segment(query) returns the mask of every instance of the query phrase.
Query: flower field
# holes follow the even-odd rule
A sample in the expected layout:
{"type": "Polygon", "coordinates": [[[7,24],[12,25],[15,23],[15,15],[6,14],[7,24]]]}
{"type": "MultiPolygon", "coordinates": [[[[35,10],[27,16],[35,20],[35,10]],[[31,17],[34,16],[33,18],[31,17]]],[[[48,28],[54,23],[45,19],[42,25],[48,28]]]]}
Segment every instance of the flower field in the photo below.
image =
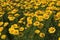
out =
{"type": "Polygon", "coordinates": [[[60,40],[60,0],[0,0],[0,40],[60,40]]]}

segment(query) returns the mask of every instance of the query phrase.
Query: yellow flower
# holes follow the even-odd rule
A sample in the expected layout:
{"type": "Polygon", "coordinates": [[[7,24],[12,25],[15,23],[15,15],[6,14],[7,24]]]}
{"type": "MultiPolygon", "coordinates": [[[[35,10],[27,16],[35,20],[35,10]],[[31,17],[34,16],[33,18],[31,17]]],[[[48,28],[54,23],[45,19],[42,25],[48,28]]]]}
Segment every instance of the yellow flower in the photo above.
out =
{"type": "MultiPolygon", "coordinates": [[[[11,4],[14,6],[15,6],[18,4],[16,3],[11,4]]],[[[15,13],[13,12],[17,10],[15,9],[13,9],[12,12],[15,13]]]]}
{"type": "Polygon", "coordinates": [[[3,10],[1,6],[0,7],[0,11],[2,11],[3,10]]]}
{"type": "Polygon", "coordinates": [[[13,33],[13,35],[19,35],[19,30],[14,30],[13,33]]]}
{"type": "Polygon", "coordinates": [[[30,28],[29,27],[32,25],[27,23],[26,26],[26,27],[30,28]]]}
{"type": "Polygon", "coordinates": [[[34,4],[39,5],[41,4],[41,0],[36,0],[36,3],[34,4]]]}
{"type": "Polygon", "coordinates": [[[0,27],[0,32],[2,32],[4,28],[2,27],[0,27]]]}
{"type": "Polygon", "coordinates": [[[30,24],[32,24],[32,18],[30,17],[27,18],[27,23],[30,24]]]}
{"type": "Polygon", "coordinates": [[[19,7],[21,6],[19,2],[16,6],[19,7]]]}
{"type": "Polygon", "coordinates": [[[11,22],[12,21],[16,18],[13,16],[9,15],[8,18],[11,22]]]}
{"type": "Polygon", "coordinates": [[[20,27],[16,24],[14,24],[10,26],[12,27],[10,28],[18,28],[20,27]]]}
{"type": "Polygon", "coordinates": [[[14,14],[15,17],[19,17],[21,15],[17,13],[18,14],[14,14]]]}
{"type": "Polygon", "coordinates": [[[3,24],[2,20],[1,22],[0,20],[0,26],[4,25],[3,24]]]}
{"type": "Polygon", "coordinates": [[[60,19],[58,15],[55,15],[54,18],[55,20],[59,20],[60,19]]]}
{"type": "Polygon", "coordinates": [[[42,27],[43,29],[44,24],[43,23],[39,23],[41,24],[37,27],[41,29],[42,27]]]}
{"type": "Polygon", "coordinates": [[[26,18],[24,17],[19,20],[20,21],[22,21],[26,18]]]}
{"type": "Polygon", "coordinates": [[[2,8],[3,7],[6,7],[8,5],[6,4],[8,3],[5,2],[1,3],[2,8]]]}
{"type": "Polygon", "coordinates": [[[54,6],[55,4],[55,2],[51,2],[48,6],[54,6]]]}
{"type": "Polygon", "coordinates": [[[41,10],[37,10],[35,13],[35,16],[43,15],[44,13],[45,12],[41,10]]]}
{"type": "Polygon", "coordinates": [[[24,27],[20,27],[19,30],[20,31],[24,31],[24,27]]]}
{"type": "Polygon", "coordinates": [[[40,33],[40,30],[36,29],[38,30],[35,30],[35,33],[38,34],[40,33]]]}
{"type": "MultiPolygon", "coordinates": [[[[8,5],[6,9],[8,10],[12,10],[11,9],[8,5]]],[[[9,14],[8,12],[7,14],[9,14]]]]}
{"type": "Polygon", "coordinates": [[[41,0],[42,5],[43,4],[47,4],[47,1],[45,0],[41,0]]]}
{"type": "Polygon", "coordinates": [[[13,14],[15,14],[18,10],[19,9],[14,9],[10,12],[13,14]]]}
{"type": "Polygon", "coordinates": [[[39,10],[38,9],[35,13],[35,15],[36,17],[40,15],[41,14],[43,13],[39,10]]]}
{"type": "Polygon", "coordinates": [[[57,1],[56,5],[59,6],[60,6],[60,1],[57,1]]]}
{"type": "Polygon", "coordinates": [[[26,22],[29,24],[32,24],[32,20],[30,20],[26,22]]]}
{"type": "Polygon", "coordinates": [[[3,26],[5,27],[10,23],[7,22],[5,22],[3,26]]]}
{"type": "Polygon", "coordinates": [[[49,19],[49,15],[45,14],[43,16],[44,19],[49,19]]]}
{"type": "Polygon", "coordinates": [[[55,20],[59,20],[60,18],[60,12],[57,12],[56,16],[55,14],[55,20]]]}
{"type": "Polygon", "coordinates": [[[0,15],[1,18],[3,15],[0,15]]]}
{"type": "Polygon", "coordinates": [[[23,21],[19,20],[18,23],[23,23],[23,21]]]}
{"type": "Polygon", "coordinates": [[[40,7],[45,7],[47,5],[45,4],[44,4],[40,7]]]}
{"type": "Polygon", "coordinates": [[[4,13],[5,12],[0,12],[0,15],[3,15],[4,13]]]}
{"type": "Polygon", "coordinates": [[[60,12],[57,12],[56,16],[57,15],[60,19],[60,12]]]}
{"type": "Polygon", "coordinates": [[[45,10],[47,15],[51,15],[52,13],[52,11],[50,10],[45,10]]]}
{"type": "Polygon", "coordinates": [[[33,25],[35,26],[39,26],[40,25],[39,21],[35,21],[33,25]]]}
{"type": "Polygon", "coordinates": [[[6,39],[6,35],[1,35],[1,39],[6,39]]]}
{"type": "Polygon", "coordinates": [[[54,27],[50,27],[48,30],[49,33],[55,33],[56,29],[54,27]]]}
{"type": "Polygon", "coordinates": [[[30,16],[33,17],[34,17],[34,13],[31,13],[30,16]]]}
{"type": "Polygon", "coordinates": [[[37,16],[37,19],[35,20],[42,21],[43,21],[43,16],[37,16]]]}
{"type": "Polygon", "coordinates": [[[32,20],[32,18],[31,17],[27,17],[27,21],[32,20]]]}
{"type": "Polygon", "coordinates": [[[60,40],[60,37],[58,37],[58,40],[60,40]]]}
{"type": "Polygon", "coordinates": [[[30,12],[29,11],[23,14],[26,16],[30,16],[30,12]]]}
{"type": "Polygon", "coordinates": [[[36,5],[32,6],[36,9],[39,7],[36,5]]]}
{"type": "Polygon", "coordinates": [[[55,10],[57,8],[54,6],[50,6],[45,9],[49,10],[55,10]]]}
{"type": "Polygon", "coordinates": [[[45,33],[41,33],[38,35],[42,38],[45,37],[45,33]]]}
{"type": "MultiPolygon", "coordinates": [[[[12,14],[16,14],[11,12],[14,10],[11,10],[15,8],[11,5],[9,6],[11,7],[9,7],[11,11],[10,11],[12,14]]],[[[14,3],[11,2],[12,5],[14,3]]]]}
{"type": "Polygon", "coordinates": [[[9,33],[15,35],[19,35],[19,30],[15,30],[14,28],[9,28],[9,33]]]}
{"type": "Polygon", "coordinates": [[[8,30],[10,34],[13,34],[15,29],[13,28],[9,28],[9,30],[8,30]]]}
{"type": "Polygon", "coordinates": [[[59,28],[60,27],[60,23],[58,23],[59,28]]]}

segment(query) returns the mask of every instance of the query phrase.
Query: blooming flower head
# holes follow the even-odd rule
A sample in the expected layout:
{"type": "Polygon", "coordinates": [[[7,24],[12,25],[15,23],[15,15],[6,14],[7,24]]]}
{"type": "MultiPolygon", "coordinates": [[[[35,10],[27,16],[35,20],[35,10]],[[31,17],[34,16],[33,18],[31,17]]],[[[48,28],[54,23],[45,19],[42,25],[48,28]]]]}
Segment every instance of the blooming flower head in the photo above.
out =
{"type": "Polygon", "coordinates": [[[24,31],[24,27],[20,27],[19,30],[20,31],[24,31]]]}
{"type": "Polygon", "coordinates": [[[2,32],[4,28],[2,27],[0,27],[0,32],[2,32]]]}
{"type": "Polygon", "coordinates": [[[12,21],[16,18],[13,16],[9,15],[8,18],[11,22],[12,21]]]}
{"type": "Polygon", "coordinates": [[[14,30],[13,33],[13,35],[19,35],[19,30],[14,30]]]}
{"type": "Polygon", "coordinates": [[[7,36],[3,34],[2,36],[1,34],[1,39],[4,39],[5,40],[7,36]]]}
{"type": "Polygon", "coordinates": [[[36,29],[38,30],[35,30],[35,33],[38,34],[40,33],[40,30],[36,29]]]}
{"type": "Polygon", "coordinates": [[[10,23],[6,22],[4,23],[4,27],[5,27],[10,23]]]}
{"type": "Polygon", "coordinates": [[[41,33],[38,35],[42,38],[45,37],[45,33],[41,33]]]}
{"type": "Polygon", "coordinates": [[[0,26],[3,25],[3,22],[0,22],[0,26]]]}
{"type": "Polygon", "coordinates": [[[58,37],[58,40],[60,40],[60,37],[58,37]]]}
{"type": "Polygon", "coordinates": [[[55,33],[56,29],[54,27],[50,27],[48,30],[49,33],[55,33]]]}
{"type": "Polygon", "coordinates": [[[35,21],[33,25],[35,26],[39,26],[40,25],[39,21],[35,21]]]}
{"type": "Polygon", "coordinates": [[[58,23],[59,28],[60,27],[60,23],[58,23]]]}

